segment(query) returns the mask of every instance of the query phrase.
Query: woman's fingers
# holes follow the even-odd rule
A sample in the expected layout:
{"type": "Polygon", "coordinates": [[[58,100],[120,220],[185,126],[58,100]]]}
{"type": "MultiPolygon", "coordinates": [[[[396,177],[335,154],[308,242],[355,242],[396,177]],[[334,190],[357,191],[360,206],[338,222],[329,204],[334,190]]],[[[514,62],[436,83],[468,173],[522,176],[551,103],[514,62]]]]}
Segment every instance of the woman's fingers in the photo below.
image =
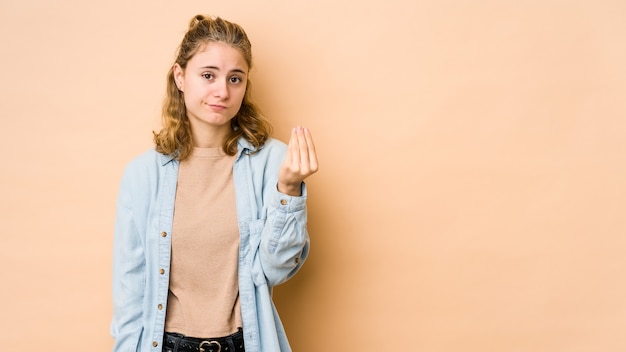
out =
{"type": "Polygon", "coordinates": [[[280,169],[278,177],[278,190],[284,193],[294,195],[299,195],[301,184],[306,178],[314,173],[318,170],[318,163],[315,148],[311,134],[309,130],[301,127],[293,128],[288,144],[286,156],[280,169]]]}
{"type": "Polygon", "coordinates": [[[292,171],[299,174],[304,178],[316,172],[318,168],[317,156],[312,136],[309,129],[301,127],[297,127],[292,130],[292,134],[289,143],[289,153],[291,157],[290,163],[292,171]]]}
{"type": "Polygon", "coordinates": [[[308,172],[309,159],[309,155],[308,148],[306,140],[304,133],[304,129],[301,127],[296,128],[297,143],[299,151],[299,161],[300,171],[304,173],[308,172]]]}
{"type": "Polygon", "coordinates": [[[288,146],[288,151],[287,155],[288,159],[284,161],[290,166],[291,168],[293,163],[298,164],[299,164],[299,152],[297,142],[297,137],[295,127],[292,131],[288,146]]]}
{"type": "Polygon", "coordinates": [[[296,127],[292,131],[288,146],[288,151],[284,163],[291,173],[293,177],[303,179],[317,171],[318,167],[317,157],[314,144],[311,133],[308,129],[300,127],[296,127]]]}
{"type": "Polygon", "coordinates": [[[315,147],[312,136],[309,129],[305,127],[304,132],[304,136],[305,138],[308,151],[308,157],[310,169],[313,173],[317,171],[318,169],[318,165],[316,152],[315,147]]]}

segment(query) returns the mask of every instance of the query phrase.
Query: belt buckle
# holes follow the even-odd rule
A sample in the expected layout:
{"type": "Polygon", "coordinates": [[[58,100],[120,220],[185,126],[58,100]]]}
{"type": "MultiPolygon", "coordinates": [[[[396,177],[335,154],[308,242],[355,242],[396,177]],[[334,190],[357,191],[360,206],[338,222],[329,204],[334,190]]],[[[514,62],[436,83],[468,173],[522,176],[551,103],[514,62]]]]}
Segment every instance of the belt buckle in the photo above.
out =
{"type": "Polygon", "coordinates": [[[208,346],[217,345],[218,348],[216,352],[221,352],[221,345],[218,341],[210,340],[212,341],[203,340],[199,345],[199,352],[205,352],[204,347],[202,347],[206,344],[208,346]]]}

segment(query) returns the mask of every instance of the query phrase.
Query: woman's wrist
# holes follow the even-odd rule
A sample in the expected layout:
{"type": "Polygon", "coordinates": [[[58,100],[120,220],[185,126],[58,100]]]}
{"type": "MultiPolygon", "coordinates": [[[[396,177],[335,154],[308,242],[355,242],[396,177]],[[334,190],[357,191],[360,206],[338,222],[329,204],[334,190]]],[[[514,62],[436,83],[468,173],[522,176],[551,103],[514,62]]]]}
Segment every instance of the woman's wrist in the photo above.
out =
{"type": "Polygon", "coordinates": [[[290,196],[301,196],[302,194],[302,182],[301,182],[297,184],[286,184],[279,182],[278,183],[277,188],[279,192],[290,196]]]}

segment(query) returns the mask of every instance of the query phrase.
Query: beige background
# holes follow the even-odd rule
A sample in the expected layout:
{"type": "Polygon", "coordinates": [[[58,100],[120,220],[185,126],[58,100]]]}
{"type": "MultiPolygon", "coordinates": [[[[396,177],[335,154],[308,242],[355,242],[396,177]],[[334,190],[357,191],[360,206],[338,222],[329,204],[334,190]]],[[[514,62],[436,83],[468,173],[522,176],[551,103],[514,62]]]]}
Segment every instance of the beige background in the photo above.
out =
{"type": "Polygon", "coordinates": [[[0,336],[1,350],[108,351],[113,343],[107,332],[111,313],[110,280],[114,203],[123,165],[151,145],[151,130],[158,128],[165,74],[190,17],[197,13],[217,14],[243,25],[252,39],[256,64],[253,74],[255,97],[276,126],[276,136],[284,140],[290,127],[301,124],[313,129],[323,169],[309,181],[312,256],[296,279],[276,289],[275,298],[295,351],[546,351],[626,351],[625,212],[626,198],[626,2],[620,0],[576,1],[443,0],[331,1],[88,1],[0,0],[1,83],[0,266],[2,273],[0,336]]]}

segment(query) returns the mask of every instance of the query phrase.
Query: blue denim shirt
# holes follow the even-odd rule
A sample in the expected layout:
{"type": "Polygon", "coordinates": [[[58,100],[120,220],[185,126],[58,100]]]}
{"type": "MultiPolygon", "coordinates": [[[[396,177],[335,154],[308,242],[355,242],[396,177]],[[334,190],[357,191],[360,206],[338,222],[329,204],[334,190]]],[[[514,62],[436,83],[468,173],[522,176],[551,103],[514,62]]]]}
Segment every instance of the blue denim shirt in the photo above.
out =
{"type": "MultiPolygon", "coordinates": [[[[309,236],[307,232],[306,189],[303,184],[302,197],[292,197],[277,191],[277,174],[286,152],[285,143],[270,139],[255,153],[254,147],[244,139],[240,139],[233,169],[240,240],[238,272],[240,300],[246,352],[291,351],[283,327],[272,300],[272,287],[286,281],[297,272],[309,253],[309,236]]],[[[110,333],[115,338],[114,352],[161,352],[164,329],[169,280],[171,247],[172,226],[179,162],[172,157],[150,150],[129,163],[123,174],[117,205],[115,228],[113,272],[113,292],[114,310],[110,333]]]]}

